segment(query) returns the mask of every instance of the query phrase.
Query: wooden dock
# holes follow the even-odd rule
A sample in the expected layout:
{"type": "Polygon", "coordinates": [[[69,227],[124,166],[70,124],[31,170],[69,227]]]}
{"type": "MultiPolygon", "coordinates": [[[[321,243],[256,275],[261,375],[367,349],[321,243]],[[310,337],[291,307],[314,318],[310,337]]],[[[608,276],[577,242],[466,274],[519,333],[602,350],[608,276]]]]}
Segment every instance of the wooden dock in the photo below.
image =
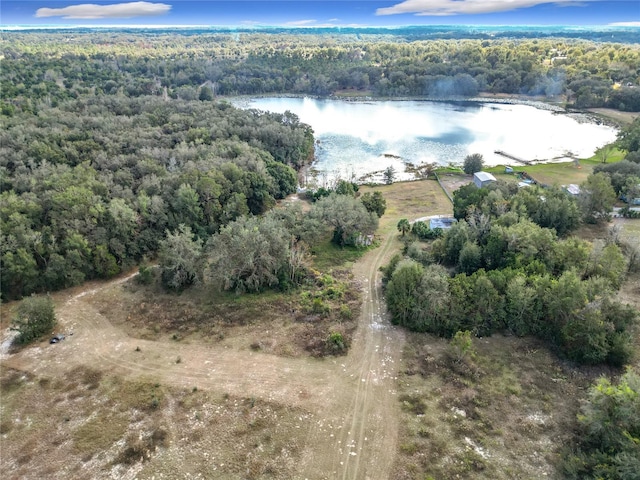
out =
{"type": "Polygon", "coordinates": [[[525,165],[532,165],[532,161],[522,159],[513,155],[507,153],[501,150],[495,150],[494,153],[510,159],[525,165]]]}

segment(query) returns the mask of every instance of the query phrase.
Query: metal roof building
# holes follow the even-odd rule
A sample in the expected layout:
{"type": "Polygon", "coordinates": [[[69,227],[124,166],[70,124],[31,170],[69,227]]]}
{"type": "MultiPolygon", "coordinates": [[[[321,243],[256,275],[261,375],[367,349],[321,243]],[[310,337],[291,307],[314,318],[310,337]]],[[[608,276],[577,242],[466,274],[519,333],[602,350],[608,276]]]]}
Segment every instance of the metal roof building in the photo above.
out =
{"type": "Polygon", "coordinates": [[[474,182],[477,187],[480,188],[484,187],[493,182],[497,181],[495,177],[491,173],[485,172],[475,172],[474,175],[474,182]]]}

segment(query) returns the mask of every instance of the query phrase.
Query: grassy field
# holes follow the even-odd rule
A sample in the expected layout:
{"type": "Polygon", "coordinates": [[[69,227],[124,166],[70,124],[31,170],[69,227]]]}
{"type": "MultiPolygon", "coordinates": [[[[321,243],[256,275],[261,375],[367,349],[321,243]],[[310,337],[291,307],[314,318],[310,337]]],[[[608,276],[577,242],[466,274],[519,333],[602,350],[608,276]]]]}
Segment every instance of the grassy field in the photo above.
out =
{"type": "Polygon", "coordinates": [[[255,399],[212,394],[195,388],[179,389],[166,387],[151,376],[145,379],[128,380],[88,367],[77,367],[65,372],[60,378],[37,377],[15,370],[3,369],[0,378],[3,393],[0,426],[2,437],[3,479],[84,478],[131,478],[132,467],[139,479],[171,479],[180,471],[181,478],[283,478],[292,478],[303,440],[299,428],[301,419],[307,415],[306,411],[255,399]]]}
{"type": "Polygon", "coordinates": [[[433,215],[443,215],[452,214],[452,204],[435,180],[419,180],[406,182],[397,182],[390,185],[364,186],[360,187],[360,193],[372,192],[377,190],[381,192],[387,201],[387,209],[385,214],[380,220],[380,230],[385,231],[396,228],[397,218],[413,219],[433,215]]]}
{"type": "MultiPolygon", "coordinates": [[[[532,176],[535,180],[543,184],[558,186],[572,184],[580,184],[586,181],[587,177],[592,173],[595,166],[601,164],[601,159],[596,155],[588,159],[582,159],[577,164],[573,162],[551,163],[539,164],[528,166],[513,166],[514,173],[509,174],[505,173],[505,165],[486,168],[485,170],[492,173],[496,178],[510,182],[514,182],[518,181],[517,172],[525,172],[532,176]]],[[[612,163],[620,161],[624,158],[624,153],[619,150],[615,149],[607,159],[607,163],[612,163]]]]}
{"type": "Polygon", "coordinates": [[[489,338],[474,338],[473,343],[474,354],[461,360],[455,358],[447,340],[423,334],[410,333],[404,353],[404,368],[398,380],[398,396],[402,408],[400,450],[394,468],[396,480],[467,478],[500,480],[553,478],[562,446],[571,439],[576,422],[575,415],[586,388],[599,372],[576,369],[562,362],[544,346],[535,340],[495,335],[489,338]]]}

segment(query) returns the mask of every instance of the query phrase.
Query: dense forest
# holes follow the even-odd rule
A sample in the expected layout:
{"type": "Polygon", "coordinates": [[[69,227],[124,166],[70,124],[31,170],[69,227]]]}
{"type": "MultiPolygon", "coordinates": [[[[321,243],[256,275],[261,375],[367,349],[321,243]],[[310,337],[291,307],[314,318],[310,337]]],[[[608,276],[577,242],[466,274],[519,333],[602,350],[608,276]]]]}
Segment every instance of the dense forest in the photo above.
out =
{"type": "Polygon", "coordinates": [[[213,33],[190,35],[163,32],[155,34],[128,32],[85,33],[72,31],[64,33],[3,33],[4,51],[0,100],[3,114],[9,115],[16,111],[35,112],[44,106],[55,106],[62,101],[84,95],[166,96],[185,100],[208,99],[220,95],[293,94],[328,95],[346,90],[382,97],[416,97],[447,98],[457,96],[474,96],[481,92],[533,95],[560,96],[579,108],[605,106],[630,111],[640,111],[640,46],[632,44],[602,43],[578,39],[554,38],[524,38],[415,40],[415,36],[380,34],[341,34],[337,33],[296,35],[281,33],[213,33]]]}
{"type": "MultiPolygon", "coordinates": [[[[557,346],[571,359],[583,363],[608,363],[618,366],[626,364],[632,356],[633,337],[630,328],[634,323],[636,311],[615,301],[615,295],[630,268],[639,269],[637,252],[614,233],[606,242],[594,243],[567,236],[582,220],[596,221],[610,212],[615,196],[607,175],[600,173],[591,176],[583,186],[585,197],[609,198],[610,205],[601,205],[586,199],[580,202],[559,189],[541,189],[534,187],[518,190],[514,184],[478,189],[474,184],[458,189],[454,195],[454,207],[459,221],[449,230],[425,246],[421,242],[407,243],[406,260],[399,254],[385,269],[386,297],[394,322],[412,329],[447,336],[466,330],[481,336],[504,331],[517,335],[535,335],[557,346]]],[[[417,223],[411,228],[416,238],[429,238],[423,223],[417,223]]]]}
{"type": "Polygon", "coordinates": [[[95,277],[109,277],[137,263],[146,255],[154,255],[167,229],[174,230],[180,225],[188,226],[201,239],[244,214],[263,214],[279,199],[295,191],[297,183],[296,169],[308,162],[313,156],[313,132],[294,116],[238,110],[225,103],[174,100],[168,101],[153,97],[85,96],[62,102],[56,107],[41,108],[37,115],[21,114],[5,118],[0,140],[2,165],[0,204],[2,275],[3,298],[14,298],[34,292],[61,289],[95,277]]]}

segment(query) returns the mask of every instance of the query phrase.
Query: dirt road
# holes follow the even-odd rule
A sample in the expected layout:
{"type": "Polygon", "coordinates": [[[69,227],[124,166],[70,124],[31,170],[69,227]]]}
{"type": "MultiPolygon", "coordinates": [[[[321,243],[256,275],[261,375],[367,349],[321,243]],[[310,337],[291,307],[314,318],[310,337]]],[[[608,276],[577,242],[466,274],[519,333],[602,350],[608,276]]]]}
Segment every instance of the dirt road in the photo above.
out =
{"type": "Polygon", "coordinates": [[[395,377],[404,339],[402,333],[388,325],[381,296],[379,267],[392,251],[395,235],[389,234],[378,249],[369,252],[355,265],[355,276],[363,286],[364,303],[360,321],[349,356],[333,359],[287,358],[263,353],[212,346],[152,341],[131,338],[111,323],[87,300],[101,289],[113,288],[131,278],[127,277],[107,283],[89,285],[83,291],[58,299],[57,315],[64,332],[73,331],[73,336],[54,347],[45,346],[28,348],[16,354],[2,356],[4,366],[31,372],[36,375],[55,377],[80,364],[91,365],[125,377],[149,377],[168,385],[188,388],[197,387],[244,397],[254,397],[300,407],[310,412],[299,479],[388,479],[396,450],[397,426],[395,377]]]}
{"type": "Polygon", "coordinates": [[[361,319],[350,353],[338,374],[340,378],[331,378],[333,392],[324,408],[315,419],[314,425],[309,432],[301,479],[387,479],[395,456],[397,436],[397,401],[395,387],[396,372],[404,339],[401,331],[390,326],[386,317],[381,295],[379,266],[383,264],[392,249],[394,235],[389,235],[378,250],[370,252],[355,267],[356,277],[363,280],[364,295],[361,319]]]}

